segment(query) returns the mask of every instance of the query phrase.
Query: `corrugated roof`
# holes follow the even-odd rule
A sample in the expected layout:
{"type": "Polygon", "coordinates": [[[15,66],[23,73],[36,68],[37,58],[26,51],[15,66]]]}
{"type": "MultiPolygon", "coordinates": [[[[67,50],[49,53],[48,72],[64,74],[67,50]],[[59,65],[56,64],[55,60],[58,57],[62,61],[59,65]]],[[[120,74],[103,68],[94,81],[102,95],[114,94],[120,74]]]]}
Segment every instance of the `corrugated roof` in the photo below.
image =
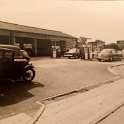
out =
{"type": "Polygon", "coordinates": [[[25,32],[30,33],[42,34],[47,35],[57,36],[71,38],[77,38],[75,37],[74,37],[68,34],[64,33],[60,31],[57,31],[45,29],[34,27],[33,27],[22,25],[12,23],[0,21],[0,29],[10,30],[15,31],[25,32]]]}

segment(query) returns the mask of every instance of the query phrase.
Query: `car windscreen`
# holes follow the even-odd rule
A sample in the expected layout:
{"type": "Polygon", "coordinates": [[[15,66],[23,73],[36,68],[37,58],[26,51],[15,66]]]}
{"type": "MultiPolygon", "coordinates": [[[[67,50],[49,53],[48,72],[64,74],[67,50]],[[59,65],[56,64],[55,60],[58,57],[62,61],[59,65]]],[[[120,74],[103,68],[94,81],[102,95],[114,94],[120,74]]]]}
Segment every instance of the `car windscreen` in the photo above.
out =
{"type": "Polygon", "coordinates": [[[76,53],[77,51],[77,49],[75,48],[71,49],[67,52],[70,53],[76,53]]]}

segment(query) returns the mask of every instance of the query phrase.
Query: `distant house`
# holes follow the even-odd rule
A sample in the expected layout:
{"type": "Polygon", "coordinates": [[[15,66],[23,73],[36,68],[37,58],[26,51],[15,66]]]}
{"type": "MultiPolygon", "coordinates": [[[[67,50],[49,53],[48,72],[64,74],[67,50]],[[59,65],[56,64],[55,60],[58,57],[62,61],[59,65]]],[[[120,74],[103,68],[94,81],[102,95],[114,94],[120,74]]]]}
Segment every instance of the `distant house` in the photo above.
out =
{"type": "Polygon", "coordinates": [[[33,27],[21,25],[11,23],[0,21],[0,44],[8,44],[23,45],[28,52],[33,56],[50,56],[52,51],[52,49],[60,49],[58,50],[62,53],[68,49],[76,46],[77,38],[70,35],[64,33],[60,31],[49,30],[40,28],[33,27]]]}
{"type": "Polygon", "coordinates": [[[97,51],[99,52],[100,51],[104,48],[105,44],[105,42],[100,40],[95,40],[97,41],[88,42],[88,45],[92,52],[97,51]]]}

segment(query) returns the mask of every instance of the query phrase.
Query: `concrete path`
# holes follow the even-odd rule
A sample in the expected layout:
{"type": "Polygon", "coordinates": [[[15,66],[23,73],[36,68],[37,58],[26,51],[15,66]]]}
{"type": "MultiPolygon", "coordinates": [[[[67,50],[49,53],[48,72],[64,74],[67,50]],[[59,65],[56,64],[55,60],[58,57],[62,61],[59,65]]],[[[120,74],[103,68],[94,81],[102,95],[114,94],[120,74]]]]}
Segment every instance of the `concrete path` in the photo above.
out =
{"type": "Polygon", "coordinates": [[[15,115],[11,117],[5,118],[7,119],[0,120],[0,124],[26,124],[31,121],[32,118],[29,116],[23,113],[22,113],[15,115]]]}
{"type": "Polygon", "coordinates": [[[124,124],[124,107],[120,107],[119,109],[106,118],[102,120],[99,124],[124,124]]]}
{"type": "MultiPolygon", "coordinates": [[[[37,123],[38,124],[79,124],[95,124],[105,117],[112,113],[114,111],[119,107],[123,105],[124,103],[124,81],[123,79],[113,83],[104,85],[104,86],[94,89],[88,92],[79,94],[75,96],[61,100],[57,102],[53,102],[53,103],[47,105],[46,108],[45,112],[42,115],[37,123]]],[[[110,122],[109,124],[111,124],[110,122]]]]}

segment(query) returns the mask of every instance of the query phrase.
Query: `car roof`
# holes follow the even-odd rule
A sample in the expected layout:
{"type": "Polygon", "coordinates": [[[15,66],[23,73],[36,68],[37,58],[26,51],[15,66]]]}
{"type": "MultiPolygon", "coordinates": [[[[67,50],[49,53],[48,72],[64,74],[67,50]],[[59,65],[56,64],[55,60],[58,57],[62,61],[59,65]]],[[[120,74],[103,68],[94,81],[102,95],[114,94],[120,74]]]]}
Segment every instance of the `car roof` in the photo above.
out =
{"type": "Polygon", "coordinates": [[[12,45],[8,45],[0,44],[0,49],[3,50],[1,49],[5,50],[9,50],[16,51],[21,50],[18,46],[12,45]]]}
{"type": "Polygon", "coordinates": [[[104,49],[101,51],[115,51],[115,49],[104,49]]]}
{"type": "Polygon", "coordinates": [[[0,51],[8,51],[11,52],[9,51],[14,52],[17,50],[7,49],[9,48],[2,48],[1,46],[0,51]]]}

